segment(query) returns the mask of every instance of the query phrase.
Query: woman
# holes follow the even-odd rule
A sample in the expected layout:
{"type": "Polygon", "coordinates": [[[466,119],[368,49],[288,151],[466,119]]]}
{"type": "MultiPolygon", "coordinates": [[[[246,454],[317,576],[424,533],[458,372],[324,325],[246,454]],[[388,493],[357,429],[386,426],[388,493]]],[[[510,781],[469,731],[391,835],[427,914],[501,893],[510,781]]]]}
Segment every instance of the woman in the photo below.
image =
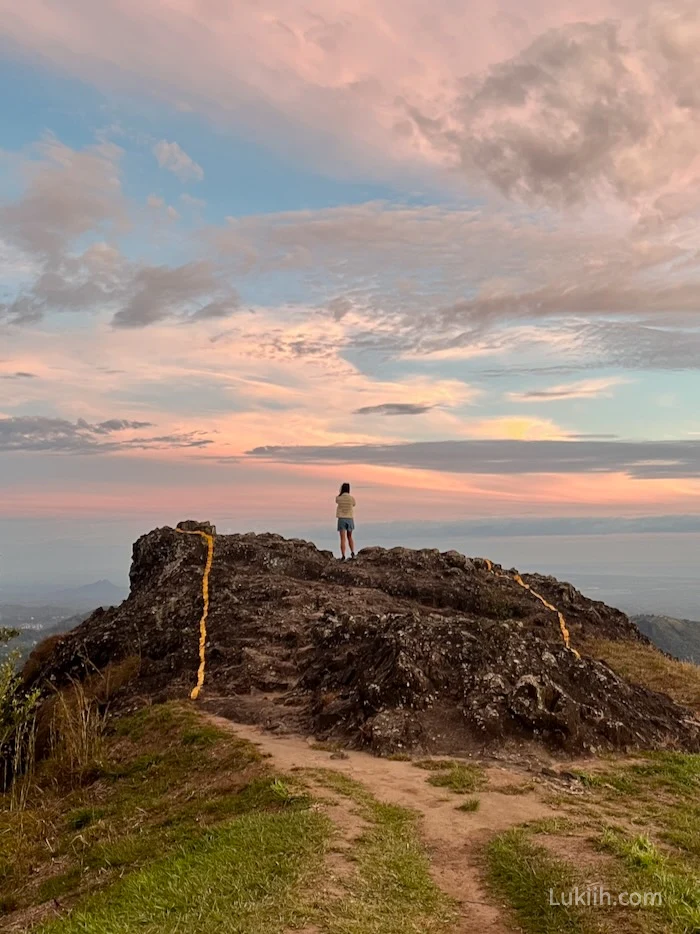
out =
{"type": "Polygon", "coordinates": [[[337,510],[336,508],[337,527],[340,537],[341,560],[345,561],[347,544],[349,544],[351,553],[351,559],[355,559],[355,552],[353,535],[354,527],[354,510],[356,503],[354,497],[350,495],[350,483],[343,483],[340,489],[340,493],[336,498],[337,510]]]}

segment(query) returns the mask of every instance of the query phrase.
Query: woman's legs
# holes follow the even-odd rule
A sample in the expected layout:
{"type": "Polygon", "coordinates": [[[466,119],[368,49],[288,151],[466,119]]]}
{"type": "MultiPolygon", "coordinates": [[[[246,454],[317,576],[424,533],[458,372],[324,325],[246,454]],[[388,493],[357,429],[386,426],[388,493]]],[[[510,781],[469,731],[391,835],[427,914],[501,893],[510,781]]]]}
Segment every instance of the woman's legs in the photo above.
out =
{"type": "Polygon", "coordinates": [[[351,553],[354,557],[355,551],[354,540],[353,535],[353,531],[349,530],[347,534],[348,541],[350,548],[351,553]]]}
{"type": "Polygon", "coordinates": [[[342,529],[339,531],[340,536],[340,544],[341,554],[344,559],[346,555],[346,550],[347,534],[346,530],[342,529]]]}

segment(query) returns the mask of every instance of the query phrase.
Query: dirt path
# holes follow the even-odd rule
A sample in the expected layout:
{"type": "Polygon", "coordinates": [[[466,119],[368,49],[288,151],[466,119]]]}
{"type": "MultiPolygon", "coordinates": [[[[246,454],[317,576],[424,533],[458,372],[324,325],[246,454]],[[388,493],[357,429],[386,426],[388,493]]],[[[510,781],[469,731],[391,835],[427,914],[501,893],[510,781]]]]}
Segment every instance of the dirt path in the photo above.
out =
{"type": "Polygon", "coordinates": [[[481,879],[480,856],[485,841],[493,835],[525,821],[554,816],[558,813],[543,802],[536,791],[515,795],[498,794],[498,787],[520,785],[529,777],[523,771],[502,767],[485,766],[489,790],[479,792],[480,809],[472,814],[455,810],[462,799],[448,790],[427,784],[428,773],[408,762],[381,759],[362,752],[348,751],[335,759],[330,751],[312,748],[312,740],[292,735],[274,735],[255,726],[239,724],[212,714],[206,714],[210,721],[255,744],[265,753],[271,755],[276,766],[283,772],[303,768],[325,768],[342,773],[360,782],[378,799],[414,809],[420,814],[423,838],[429,850],[434,878],[444,891],[458,901],[461,917],[455,934],[513,934],[514,929],[506,924],[499,908],[489,898],[481,879]]]}

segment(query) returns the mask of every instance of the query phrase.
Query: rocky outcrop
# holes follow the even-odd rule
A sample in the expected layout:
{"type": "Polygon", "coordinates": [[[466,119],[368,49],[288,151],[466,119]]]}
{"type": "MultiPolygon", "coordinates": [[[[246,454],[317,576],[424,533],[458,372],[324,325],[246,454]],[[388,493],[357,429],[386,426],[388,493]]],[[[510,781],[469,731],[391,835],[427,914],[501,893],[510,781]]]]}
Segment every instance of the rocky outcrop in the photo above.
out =
{"type": "MultiPolygon", "coordinates": [[[[487,561],[435,550],[366,548],[353,561],[342,563],[310,543],[269,534],[217,536],[209,586],[205,682],[200,701],[234,718],[284,730],[300,730],[384,753],[401,749],[454,752],[502,743],[539,743],[569,751],[643,747],[700,749],[700,722],[665,696],[625,682],[602,662],[578,656],[564,646],[557,616],[500,568],[489,569],[487,561]]],[[[60,684],[132,655],[141,659],[139,680],[129,690],[152,697],[188,696],[196,678],[206,540],[162,527],[134,543],[130,597],[119,607],[98,611],[64,639],[32,679],[60,684]]],[[[565,614],[573,647],[584,637],[647,641],[623,613],[586,598],[569,585],[548,577],[524,575],[525,583],[565,614]]],[[[186,523],[182,530],[214,531],[208,524],[186,523]]]]}

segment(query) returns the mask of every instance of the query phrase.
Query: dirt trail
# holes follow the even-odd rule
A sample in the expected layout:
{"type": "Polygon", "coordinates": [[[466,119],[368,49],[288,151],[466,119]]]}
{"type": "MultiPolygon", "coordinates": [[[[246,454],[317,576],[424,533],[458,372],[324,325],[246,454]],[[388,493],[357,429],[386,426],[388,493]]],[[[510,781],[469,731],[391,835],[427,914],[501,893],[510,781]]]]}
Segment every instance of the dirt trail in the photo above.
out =
{"type": "Polygon", "coordinates": [[[514,795],[499,794],[497,788],[521,784],[529,777],[524,771],[503,767],[485,766],[489,790],[479,792],[480,809],[472,814],[455,810],[462,799],[448,790],[427,784],[429,773],[407,762],[378,758],[358,751],[345,751],[340,758],[332,758],[332,752],[312,748],[313,740],[293,735],[274,735],[255,726],[240,724],[212,714],[206,714],[210,721],[257,745],[263,752],[271,755],[276,766],[283,772],[303,768],[325,768],[342,773],[362,783],[378,799],[414,809],[420,814],[423,838],[429,850],[434,878],[444,891],[458,901],[461,916],[455,934],[513,934],[515,929],[506,923],[498,906],[491,902],[481,880],[480,853],[484,843],[489,837],[525,821],[555,816],[557,812],[543,802],[536,792],[514,795]]]}

